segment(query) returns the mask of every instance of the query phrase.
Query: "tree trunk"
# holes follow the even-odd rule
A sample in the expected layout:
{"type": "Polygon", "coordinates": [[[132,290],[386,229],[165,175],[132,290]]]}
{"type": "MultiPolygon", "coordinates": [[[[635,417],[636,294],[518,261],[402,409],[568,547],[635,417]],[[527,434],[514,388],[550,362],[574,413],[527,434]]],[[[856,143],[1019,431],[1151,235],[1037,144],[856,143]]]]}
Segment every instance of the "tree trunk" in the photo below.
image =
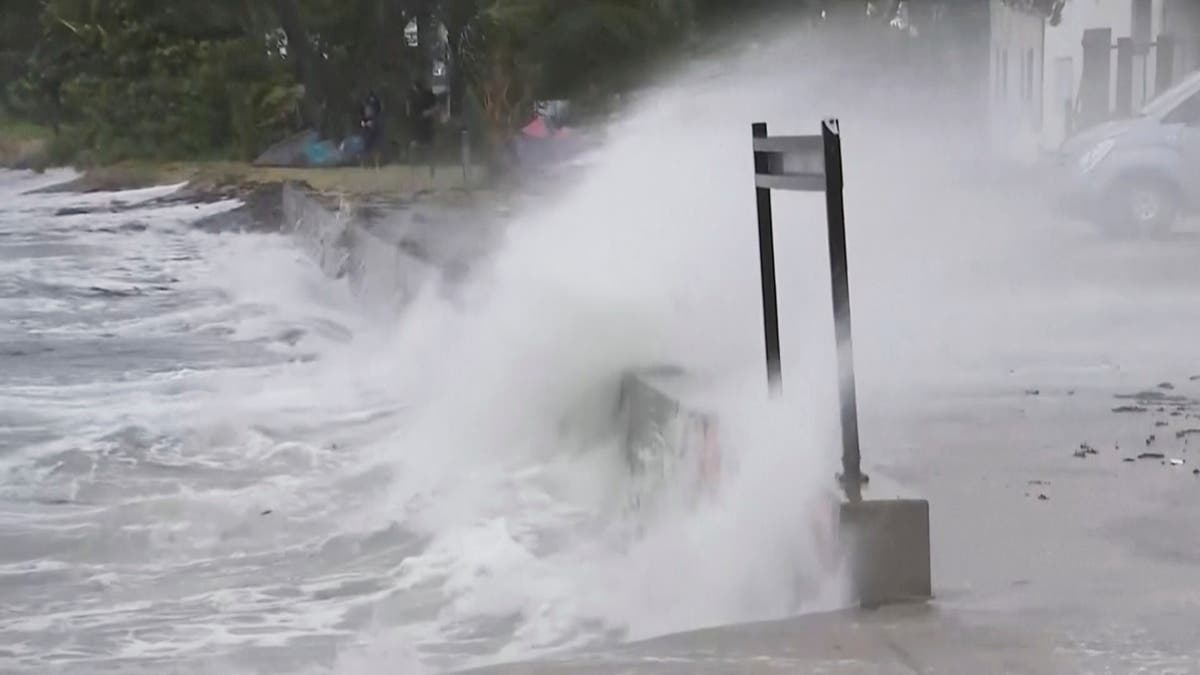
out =
{"type": "Polygon", "coordinates": [[[489,60],[490,66],[479,86],[482,105],[487,124],[487,149],[492,170],[501,172],[508,168],[514,158],[512,154],[512,139],[518,117],[531,102],[527,86],[519,80],[515,61],[510,49],[504,43],[494,46],[489,60]]]}
{"type": "Polygon", "coordinates": [[[416,17],[418,32],[418,38],[417,79],[429,83],[432,76],[432,66],[434,58],[434,46],[438,40],[435,11],[434,0],[418,0],[416,7],[416,17]]]}
{"type": "Polygon", "coordinates": [[[325,113],[328,100],[324,63],[313,47],[311,39],[295,0],[276,0],[275,6],[281,26],[287,36],[288,60],[292,62],[297,78],[306,87],[301,103],[302,113],[306,123],[320,132],[326,131],[327,120],[325,113]]]}

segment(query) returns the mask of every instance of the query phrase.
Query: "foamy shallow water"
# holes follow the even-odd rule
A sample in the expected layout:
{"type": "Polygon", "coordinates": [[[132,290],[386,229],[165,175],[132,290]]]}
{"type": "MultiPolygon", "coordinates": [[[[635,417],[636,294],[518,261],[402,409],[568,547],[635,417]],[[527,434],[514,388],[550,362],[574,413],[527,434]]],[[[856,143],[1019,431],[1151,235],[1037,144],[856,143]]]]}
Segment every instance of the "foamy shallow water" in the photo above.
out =
{"type": "Polygon", "coordinates": [[[339,477],[348,453],[334,441],[376,434],[398,415],[395,402],[341,391],[322,395],[319,358],[342,348],[357,328],[345,291],[327,282],[282,236],[205,233],[192,228],[192,221],[237,207],[236,203],[156,205],[180,186],[107,194],[28,194],[29,189],[68,177],[9,174],[0,177],[4,206],[0,213],[0,373],[4,422],[0,429],[0,670],[139,671],[205,671],[224,658],[251,657],[256,649],[294,649],[296,641],[326,647],[351,630],[345,622],[355,603],[379,593],[382,566],[364,561],[396,551],[397,560],[416,539],[383,529],[371,539],[339,525],[339,514],[354,506],[353,476],[339,477]]]}

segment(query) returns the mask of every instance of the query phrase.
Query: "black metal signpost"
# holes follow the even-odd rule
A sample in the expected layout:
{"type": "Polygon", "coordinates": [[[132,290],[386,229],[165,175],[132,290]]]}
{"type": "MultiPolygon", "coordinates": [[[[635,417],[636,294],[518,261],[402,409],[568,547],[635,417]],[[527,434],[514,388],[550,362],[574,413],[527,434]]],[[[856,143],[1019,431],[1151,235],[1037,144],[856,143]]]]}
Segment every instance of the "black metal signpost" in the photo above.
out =
{"type": "Polygon", "coordinates": [[[766,123],[755,123],[752,128],[768,384],[773,395],[780,392],[782,381],[773,233],[773,220],[770,190],[775,189],[825,193],[826,201],[833,309],[839,380],[840,415],[843,447],[841,481],[849,499],[861,500],[861,487],[868,479],[861,470],[853,357],[843,194],[843,176],[840,128],[836,118],[822,121],[822,134],[809,136],[769,136],[766,123]]]}

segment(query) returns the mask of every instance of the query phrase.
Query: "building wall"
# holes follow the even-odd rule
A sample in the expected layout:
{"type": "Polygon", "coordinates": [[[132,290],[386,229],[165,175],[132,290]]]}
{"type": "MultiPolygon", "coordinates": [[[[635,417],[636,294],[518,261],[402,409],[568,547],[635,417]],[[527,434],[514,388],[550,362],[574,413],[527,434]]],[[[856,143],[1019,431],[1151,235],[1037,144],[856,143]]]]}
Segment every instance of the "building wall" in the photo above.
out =
{"type": "Polygon", "coordinates": [[[1166,29],[1177,37],[1179,45],[1176,56],[1180,74],[1200,69],[1200,0],[1164,0],[1163,19],[1166,29]]]}
{"type": "Polygon", "coordinates": [[[990,122],[993,147],[1002,155],[1011,159],[1032,160],[1038,154],[1039,138],[1043,125],[1043,74],[1045,21],[1039,17],[1012,9],[999,0],[992,0],[990,22],[991,31],[990,46],[990,122]]]}
{"type": "MultiPolygon", "coordinates": [[[[1139,40],[1155,40],[1164,28],[1164,0],[1073,0],[1065,6],[1061,23],[1046,30],[1046,56],[1044,78],[1046,84],[1045,127],[1041,143],[1048,151],[1057,148],[1067,136],[1067,107],[1075,102],[1082,76],[1083,60],[1082,40],[1085,30],[1111,27],[1113,40],[1123,37],[1133,37],[1135,5],[1143,3],[1149,14],[1148,35],[1137,36],[1139,40]]],[[[1133,76],[1133,109],[1137,109],[1155,95],[1156,59],[1153,49],[1134,56],[1133,76]]],[[[1114,50],[1111,63],[1110,107],[1116,108],[1116,54],[1114,50]]]]}
{"type": "MultiPolygon", "coordinates": [[[[1114,43],[1118,38],[1129,37],[1153,42],[1164,29],[1177,32],[1176,22],[1183,23],[1181,17],[1192,19],[1200,26],[1200,0],[1182,0],[1181,4],[1166,0],[1072,0],[1066,4],[1060,24],[1051,27],[1042,18],[1012,9],[1000,0],[992,0],[991,12],[992,80],[992,121],[993,145],[1006,156],[1032,160],[1041,154],[1054,151],[1070,133],[1071,113],[1078,99],[1083,71],[1083,35],[1088,29],[1111,28],[1114,43]],[[1019,87],[1028,85],[1029,75],[1014,80],[1015,75],[1028,69],[1031,49],[1036,73],[1032,80],[1036,91],[1031,95],[1019,87]],[[1134,36],[1135,8],[1139,13],[1139,36],[1134,36]],[[1170,4],[1174,13],[1166,13],[1170,4]]],[[[1133,70],[1133,106],[1135,110],[1155,95],[1156,59],[1154,48],[1135,54],[1133,70]]],[[[1114,49],[1111,55],[1110,108],[1116,108],[1116,53],[1114,49]]],[[[1176,67],[1176,79],[1196,65],[1190,58],[1176,67]]]]}

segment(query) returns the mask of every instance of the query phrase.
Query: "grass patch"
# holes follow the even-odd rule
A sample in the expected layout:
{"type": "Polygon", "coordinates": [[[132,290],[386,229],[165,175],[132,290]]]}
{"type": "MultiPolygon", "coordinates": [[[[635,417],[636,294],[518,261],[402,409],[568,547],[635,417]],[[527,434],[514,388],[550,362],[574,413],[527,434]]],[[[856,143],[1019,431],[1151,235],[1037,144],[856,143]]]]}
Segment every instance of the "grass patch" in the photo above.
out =
{"type": "Polygon", "coordinates": [[[0,117],[0,167],[35,168],[44,167],[48,162],[48,154],[53,135],[48,129],[32,124],[0,117]]]}
{"type": "Polygon", "coordinates": [[[32,123],[0,117],[0,142],[15,143],[33,141],[47,141],[54,135],[50,129],[32,123]]]}

